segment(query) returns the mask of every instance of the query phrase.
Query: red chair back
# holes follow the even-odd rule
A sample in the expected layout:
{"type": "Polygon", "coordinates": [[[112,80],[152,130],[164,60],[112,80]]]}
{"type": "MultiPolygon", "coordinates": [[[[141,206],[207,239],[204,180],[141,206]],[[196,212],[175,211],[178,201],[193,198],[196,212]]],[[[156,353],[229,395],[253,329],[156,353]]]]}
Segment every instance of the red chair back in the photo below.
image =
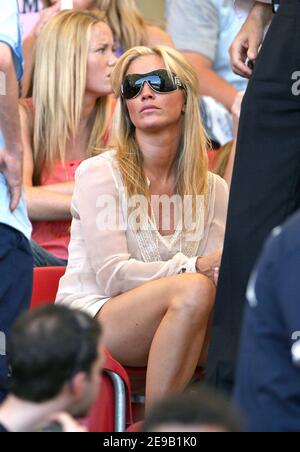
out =
{"type": "Polygon", "coordinates": [[[128,426],[132,424],[131,398],[131,392],[129,379],[123,367],[116,361],[112,357],[107,349],[103,348],[102,350],[105,356],[104,371],[102,377],[100,393],[95,403],[85,424],[90,432],[114,432],[115,424],[115,389],[111,378],[107,372],[111,372],[117,374],[124,382],[126,394],[126,425],[128,426]]]}
{"type": "MultiPolygon", "coordinates": [[[[83,421],[84,425],[92,432],[114,432],[115,424],[115,390],[112,379],[107,372],[111,372],[117,374],[124,382],[126,394],[126,425],[132,425],[131,396],[131,392],[129,379],[123,367],[118,362],[113,359],[108,350],[103,349],[105,356],[105,361],[100,393],[97,400],[92,409],[88,418],[83,421]]],[[[60,279],[65,273],[66,267],[47,267],[45,268],[35,268],[34,273],[33,290],[31,302],[31,309],[35,309],[43,305],[50,304],[54,304],[58,289],[60,279]]]]}
{"type": "Polygon", "coordinates": [[[35,309],[43,305],[50,304],[54,304],[55,301],[60,279],[65,274],[66,268],[64,267],[47,267],[43,268],[34,268],[33,290],[30,309],[35,309]]]}

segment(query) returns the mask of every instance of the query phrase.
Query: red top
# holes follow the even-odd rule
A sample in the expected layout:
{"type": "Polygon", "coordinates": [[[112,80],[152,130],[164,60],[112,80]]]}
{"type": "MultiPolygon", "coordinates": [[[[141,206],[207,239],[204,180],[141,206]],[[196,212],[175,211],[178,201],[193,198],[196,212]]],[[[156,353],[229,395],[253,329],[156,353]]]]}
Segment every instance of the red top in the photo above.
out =
{"type": "MultiPolygon", "coordinates": [[[[33,230],[32,239],[50,253],[60,259],[68,260],[68,247],[70,239],[70,235],[71,221],[38,221],[32,222],[33,230]]],[[[61,161],[57,161],[50,175],[48,171],[43,171],[41,179],[41,186],[70,182],[75,181],[75,172],[83,160],[75,160],[73,161],[68,161],[63,165],[61,161]]],[[[30,98],[25,100],[25,101],[34,114],[33,100],[30,98]]],[[[104,142],[108,142],[111,126],[111,121],[104,137],[104,142]]],[[[112,115],[115,107],[115,103],[112,104],[112,115]]]]}
{"type": "MultiPolygon", "coordinates": [[[[68,260],[68,247],[70,239],[70,233],[71,221],[39,221],[32,223],[33,229],[32,239],[38,243],[39,245],[58,258],[68,260]]],[[[75,171],[82,162],[82,160],[78,160],[72,161],[65,162],[64,166],[60,161],[57,161],[53,170],[49,176],[45,170],[43,173],[41,179],[41,186],[56,184],[74,181],[75,177],[75,171]]]]}

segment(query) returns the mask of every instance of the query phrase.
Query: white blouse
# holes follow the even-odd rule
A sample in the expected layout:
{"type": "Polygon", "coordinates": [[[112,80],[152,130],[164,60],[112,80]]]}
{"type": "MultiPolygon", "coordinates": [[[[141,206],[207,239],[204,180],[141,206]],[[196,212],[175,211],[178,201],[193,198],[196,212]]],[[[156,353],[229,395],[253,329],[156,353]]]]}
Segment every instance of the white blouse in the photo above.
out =
{"type": "Polygon", "coordinates": [[[128,208],[127,199],[124,195],[124,186],[114,151],[110,151],[82,163],[76,172],[74,193],[71,210],[73,217],[69,250],[69,261],[65,276],[61,279],[56,302],[65,304],[75,309],[82,309],[94,317],[108,300],[151,281],[178,274],[183,271],[196,273],[196,261],[198,256],[205,256],[223,247],[228,201],[228,190],[226,182],[218,176],[209,173],[209,190],[208,213],[204,222],[198,221],[195,236],[187,238],[185,231],[177,230],[173,236],[165,237],[158,232],[155,222],[150,221],[146,213],[137,231],[130,218],[126,218],[128,208]],[[116,227],[116,221],[103,228],[103,219],[107,218],[106,213],[114,212],[113,206],[119,206],[119,213],[115,216],[125,227],[116,227]]]}

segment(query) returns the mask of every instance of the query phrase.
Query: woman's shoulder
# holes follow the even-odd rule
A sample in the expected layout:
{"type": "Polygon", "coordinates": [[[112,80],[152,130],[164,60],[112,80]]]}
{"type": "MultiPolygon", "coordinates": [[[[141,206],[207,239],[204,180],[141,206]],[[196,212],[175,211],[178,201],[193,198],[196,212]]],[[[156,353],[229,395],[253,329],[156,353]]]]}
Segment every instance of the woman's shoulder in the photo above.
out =
{"type": "Polygon", "coordinates": [[[113,173],[117,168],[117,152],[114,150],[110,150],[102,153],[94,157],[84,160],[79,166],[76,171],[76,178],[83,176],[86,174],[92,175],[95,172],[103,171],[107,171],[109,168],[113,173]]]}
{"type": "Polygon", "coordinates": [[[214,189],[216,193],[225,192],[227,195],[228,193],[228,185],[226,181],[223,178],[216,174],[211,172],[208,172],[210,190],[214,189]]]}

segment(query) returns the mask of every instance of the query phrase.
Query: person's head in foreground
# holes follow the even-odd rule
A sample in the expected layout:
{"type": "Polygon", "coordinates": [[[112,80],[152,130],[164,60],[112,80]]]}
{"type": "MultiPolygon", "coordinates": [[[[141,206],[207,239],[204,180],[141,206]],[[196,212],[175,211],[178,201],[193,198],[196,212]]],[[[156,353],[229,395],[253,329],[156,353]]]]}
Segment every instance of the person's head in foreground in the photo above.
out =
{"type": "Polygon", "coordinates": [[[25,314],[16,322],[8,343],[8,357],[11,370],[10,394],[0,409],[0,423],[9,431],[31,431],[42,427],[53,414],[64,412],[79,418],[87,415],[90,408],[99,393],[102,364],[101,347],[101,328],[99,323],[91,318],[85,313],[74,311],[62,306],[45,306],[35,311],[25,314]]]}
{"type": "Polygon", "coordinates": [[[242,427],[235,414],[232,410],[229,404],[224,398],[205,388],[199,389],[197,388],[190,392],[168,398],[154,406],[146,418],[143,428],[143,432],[188,432],[211,433],[232,433],[241,431],[242,427]]]}

